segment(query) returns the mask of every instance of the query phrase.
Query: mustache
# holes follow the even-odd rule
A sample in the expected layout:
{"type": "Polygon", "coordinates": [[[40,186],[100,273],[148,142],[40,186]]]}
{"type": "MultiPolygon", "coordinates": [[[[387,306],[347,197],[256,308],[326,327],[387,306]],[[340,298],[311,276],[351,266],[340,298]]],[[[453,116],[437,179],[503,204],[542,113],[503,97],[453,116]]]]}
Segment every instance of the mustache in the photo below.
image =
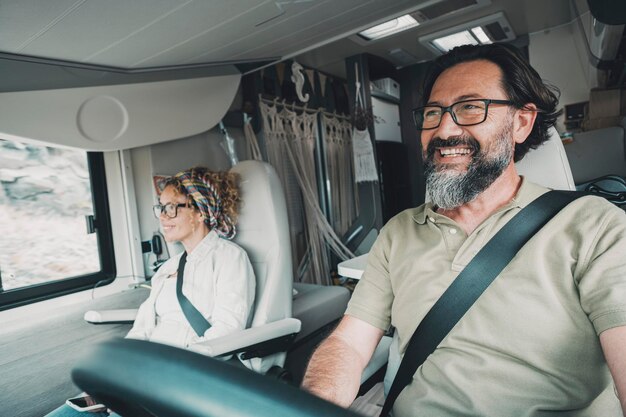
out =
{"type": "Polygon", "coordinates": [[[463,146],[468,148],[475,156],[480,150],[480,145],[478,141],[472,137],[452,137],[445,140],[438,137],[434,137],[429,143],[427,147],[426,153],[427,159],[432,160],[434,156],[435,152],[437,148],[441,148],[463,146]]]}

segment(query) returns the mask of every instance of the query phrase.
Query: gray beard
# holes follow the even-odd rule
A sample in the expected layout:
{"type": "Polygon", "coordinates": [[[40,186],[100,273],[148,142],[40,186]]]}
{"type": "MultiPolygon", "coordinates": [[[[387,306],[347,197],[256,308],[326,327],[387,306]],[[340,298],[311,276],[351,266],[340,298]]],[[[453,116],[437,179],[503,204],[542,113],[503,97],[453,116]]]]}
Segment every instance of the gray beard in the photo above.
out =
{"type": "Polygon", "coordinates": [[[513,146],[511,142],[511,129],[510,125],[502,130],[496,139],[493,150],[487,154],[479,150],[474,154],[466,172],[460,172],[454,169],[446,169],[435,166],[432,156],[425,158],[425,165],[426,186],[432,202],[439,208],[447,210],[459,207],[474,200],[477,196],[488,188],[503,172],[510,165],[513,155],[513,146]]]}

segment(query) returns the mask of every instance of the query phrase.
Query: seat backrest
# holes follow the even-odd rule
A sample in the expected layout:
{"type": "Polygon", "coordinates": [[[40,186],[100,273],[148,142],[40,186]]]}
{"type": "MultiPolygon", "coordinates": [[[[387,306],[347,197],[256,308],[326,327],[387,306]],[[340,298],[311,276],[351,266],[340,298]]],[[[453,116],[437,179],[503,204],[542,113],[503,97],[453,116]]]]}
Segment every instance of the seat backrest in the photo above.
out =
{"type": "MultiPolygon", "coordinates": [[[[237,236],[232,240],[246,250],[252,264],[256,277],[256,296],[251,328],[292,316],[292,267],[290,237],[288,227],[286,204],[281,184],[273,167],[265,162],[257,161],[242,161],[230,170],[240,175],[240,187],[241,203],[237,226],[237,236]]],[[[274,365],[282,366],[286,355],[282,353],[261,358],[252,359],[249,365],[256,371],[263,373],[274,365]]]]}
{"type": "Polygon", "coordinates": [[[552,189],[563,190],[575,190],[575,185],[567,156],[562,142],[556,129],[553,126],[549,131],[550,135],[549,140],[542,144],[537,149],[531,150],[516,165],[518,173],[533,182],[552,189]]]}

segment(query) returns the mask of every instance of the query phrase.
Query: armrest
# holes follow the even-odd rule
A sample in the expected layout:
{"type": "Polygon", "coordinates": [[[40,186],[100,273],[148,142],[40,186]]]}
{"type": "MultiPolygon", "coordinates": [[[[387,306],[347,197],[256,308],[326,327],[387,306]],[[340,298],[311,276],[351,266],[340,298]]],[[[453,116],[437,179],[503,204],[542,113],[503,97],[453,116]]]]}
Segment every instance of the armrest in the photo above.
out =
{"type": "Polygon", "coordinates": [[[210,340],[192,345],[187,349],[212,357],[240,352],[263,343],[291,336],[292,340],[300,330],[302,324],[299,320],[292,318],[286,318],[281,320],[256,327],[243,330],[210,340]]]}
{"type": "Polygon", "coordinates": [[[97,311],[93,310],[87,311],[84,315],[84,320],[90,323],[95,324],[131,323],[135,320],[138,310],[139,309],[116,309],[114,310],[105,310],[97,311]]]}

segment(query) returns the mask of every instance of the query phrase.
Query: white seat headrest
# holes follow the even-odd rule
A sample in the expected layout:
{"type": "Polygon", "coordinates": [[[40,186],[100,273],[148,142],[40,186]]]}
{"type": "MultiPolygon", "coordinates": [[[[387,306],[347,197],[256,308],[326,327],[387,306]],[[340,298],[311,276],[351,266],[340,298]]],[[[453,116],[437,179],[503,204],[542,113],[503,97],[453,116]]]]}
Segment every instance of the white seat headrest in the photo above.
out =
{"type": "Polygon", "coordinates": [[[516,163],[518,173],[533,182],[552,189],[565,190],[575,190],[575,186],[572,174],[565,150],[559,135],[555,128],[553,127],[549,129],[550,135],[548,140],[537,148],[529,151],[522,160],[516,163]]]}

